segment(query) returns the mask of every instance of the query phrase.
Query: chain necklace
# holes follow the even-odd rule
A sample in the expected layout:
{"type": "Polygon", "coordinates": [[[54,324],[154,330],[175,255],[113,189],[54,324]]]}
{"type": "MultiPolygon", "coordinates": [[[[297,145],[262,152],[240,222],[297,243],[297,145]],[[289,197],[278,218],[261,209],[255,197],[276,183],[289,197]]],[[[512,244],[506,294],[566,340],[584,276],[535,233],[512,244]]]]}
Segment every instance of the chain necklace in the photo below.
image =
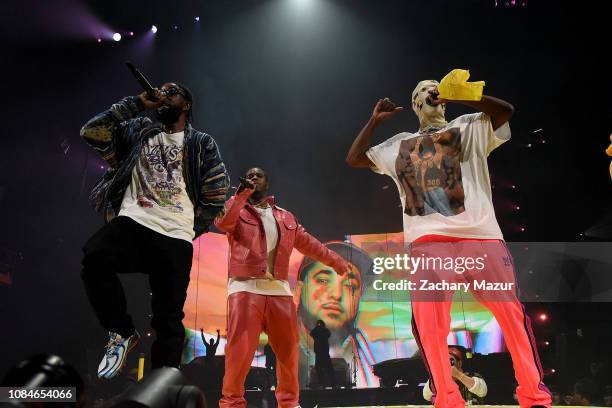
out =
{"type": "Polygon", "coordinates": [[[419,129],[418,133],[423,134],[435,132],[440,130],[444,128],[446,126],[433,125],[429,125],[422,129],[419,129]]]}
{"type": "Polygon", "coordinates": [[[269,205],[265,198],[262,199],[262,200],[256,203],[252,204],[253,207],[260,209],[265,209],[269,207],[269,205]]]}

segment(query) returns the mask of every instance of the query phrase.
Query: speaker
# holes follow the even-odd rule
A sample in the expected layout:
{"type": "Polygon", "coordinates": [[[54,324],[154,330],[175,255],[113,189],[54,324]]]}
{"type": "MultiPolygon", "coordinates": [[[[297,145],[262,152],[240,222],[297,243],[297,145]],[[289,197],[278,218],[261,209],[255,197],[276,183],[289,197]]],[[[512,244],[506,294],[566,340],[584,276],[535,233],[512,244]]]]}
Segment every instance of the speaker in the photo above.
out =
{"type": "MultiPolygon", "coordinates": [[[[350,368],[349,364],[342,358],[331,358],[332,364],[336,381],[336,385],[348,388],[352,387],[350,368]]],[[[315,367],[311,365],[310,370],[310,382],[308,386],[310,388],[317,388],[322,386],[317,374],[315,367]]],[[[325,381],[329,381],[327,378],[325,381]]]]}
{"type": "Polygon", "coordinates": [[[152,371],[140,382],[121,396],[113,408],[207,408],[206,400],[201,390],[197,387],[190,384],[177,368],[169,367],[164,367],[152,371]]]}
{"type": "Polygon", "coordinates": [[[181,366],[180,372],[193,384],[198,386],[202,390],[208,391],[211,390],[221,390],[222,386],[222,381],[224,374],[224,355],[216,355],[213,360],[207,360],[206,357],[197,357],[188,364],[181,366]]]}

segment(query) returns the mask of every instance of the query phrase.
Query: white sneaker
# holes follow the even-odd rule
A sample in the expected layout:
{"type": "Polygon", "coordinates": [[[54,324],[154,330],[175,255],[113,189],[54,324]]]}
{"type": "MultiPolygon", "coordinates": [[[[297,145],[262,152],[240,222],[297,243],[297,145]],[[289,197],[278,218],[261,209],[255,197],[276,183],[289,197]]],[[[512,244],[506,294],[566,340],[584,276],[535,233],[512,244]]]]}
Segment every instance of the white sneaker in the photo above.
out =
{"type": "Polygon", "coordinates": [[[106,349],[105,354],[98,368],[98,377],[109,379],[114,377],[121,372],[125,365],[126,357],[129,351],[133,349],[140,340],[140,336],[138,331],[134,331],[134,334],[128,338],[124,338],[118,334],[113,332],[109,332],[109,342],[105,347],[106,349]]]}

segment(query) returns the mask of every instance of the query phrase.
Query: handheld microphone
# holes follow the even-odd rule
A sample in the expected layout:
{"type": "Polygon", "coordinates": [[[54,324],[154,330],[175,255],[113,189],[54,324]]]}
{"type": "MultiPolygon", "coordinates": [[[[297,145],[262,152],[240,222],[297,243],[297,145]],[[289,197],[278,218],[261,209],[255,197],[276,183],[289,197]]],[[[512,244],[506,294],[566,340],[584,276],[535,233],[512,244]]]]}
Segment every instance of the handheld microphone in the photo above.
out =
{"type": "Polygon", "coordinates": [[[231,188],[238,190],[247,188],[248,189],[252,189],[254,188],[253,184],[248,181],[245,177],[240,177],[239,179],[240,181],[238,185],[231,188]]]}
{"type": "Polygon", "coordinates": [[[157,101],[158,99],[155,94],[155,92],[152,86],[149,82],[144,76],[129,60],[126,64],[134,76],[148,96],[151,101],[157,101]]]}

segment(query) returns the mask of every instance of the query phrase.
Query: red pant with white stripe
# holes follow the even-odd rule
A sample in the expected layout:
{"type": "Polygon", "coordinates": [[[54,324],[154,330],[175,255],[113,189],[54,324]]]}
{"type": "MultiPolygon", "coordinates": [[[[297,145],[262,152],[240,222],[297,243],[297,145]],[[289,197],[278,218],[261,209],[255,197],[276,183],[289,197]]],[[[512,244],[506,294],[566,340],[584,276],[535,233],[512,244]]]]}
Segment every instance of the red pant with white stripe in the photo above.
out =
{"type": "MultiPolygon", "coordinates": [[[[501,328],[506,345],[511,355],[518,387],[516,391],[521,408],[539,405],[551,407],[551,396],[549,390],[543,384],[543,374],[529,318],[518,298],[515,290],[508,292],[496,292],[482,289],[474,291],[474,280],[493,282],[513,283],[516,288],[512,257],[503,241],[479,240],[434,236],[426,236],[416,241],[413,245],[411,256],[453,258],[481,257],[485,267],[476,273],[465,273],[430,271],[416,272],[414,276],[418,280],[423,278],[432,281],[452,280],[456,282],[471,283],[470,288],[474,298],[491,311],[501,328]]],[[[457,407],[464,407],[465,403],[451,374],[447,342],[451,321],[450,313],[453,292],[441,290],[435,293],[427,292],[411,292],[412,316],[412,329],[426,367],[429,373],[433,396],[432,401],[436,408],[457,407]]]]}
{"type": "Polygon", "coordinates": [[[272,296],[255,294],[247,292],[237,292],[228,297],[228,324],[227,343],[225,349],[225,372],[223,383],[222,397],[219,403],[220,408],[246,407],[244,396],[245,389],[244,384],[259,342],[260,332],[265,331],[269,338],[269,342],[277,358],[277,384],[275,394],[280,408],[293,408],[299,406],[298,359],[298,332],[296,307],[291,296],[272,296]]]}

